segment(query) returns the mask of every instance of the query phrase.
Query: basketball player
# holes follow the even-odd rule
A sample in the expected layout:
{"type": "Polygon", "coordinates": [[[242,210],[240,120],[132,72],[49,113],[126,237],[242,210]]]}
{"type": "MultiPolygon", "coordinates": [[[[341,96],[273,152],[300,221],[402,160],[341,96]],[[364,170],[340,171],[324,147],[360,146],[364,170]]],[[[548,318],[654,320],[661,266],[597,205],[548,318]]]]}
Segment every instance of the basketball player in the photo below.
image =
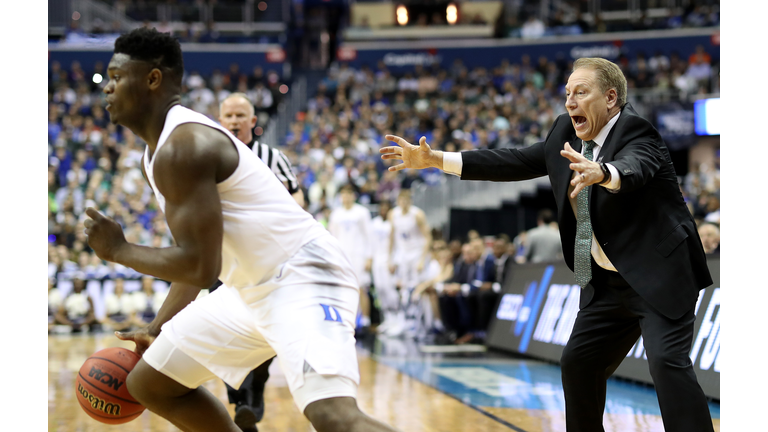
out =
{"type": "MultiPolygon", "coordinates": [[[[244,93],[232,93],[221,102],[219,112],[219,122],[245,144],[270,168],[273,173],[283,184],[294,199],[300,206],[304,207],[304,195],[292,171],[290,163],[284,154],[278,149],[256,141],[253,131],[257,121],[253,105],[244,93]]],[[[255,425],[264,417],[264,401],[263,396],[265,384],[269,377],[269,367],[274,359],[270,359],[263,363],[246,377],[239,391],[226,384],[229,402],[236,405],[234,422],[242,429],[247,432],[259,432],[255,425]]],[[[220,280],[210,291],[214,291],[221,283],[220,280]]]]}
{"type": "Polygon", "coordinates": [[[389,270],[390,256],[390,239],[392,228],[389,216],[392,205],[387,199],[380,203],[378,215],[371,222],[372,256],[372,280],[382,313],[383,318],[376,331],[380,333],[385,331],[396,321],[395,316],[398,309],[399,299],[393,277],[389,270]]]}
{"type": "MultiPolygon", "coordinates": [[[[390,257],[394,257],[390,262],[390,273],[396,273],[396,285],[400,293],[401,300],[400,304],[408,304],[410,300],[410,295],[408,291],[416,287],[420,282],[419,277],[429,256],[431,245],[430,229],[423,210],[411,205],[411,195],[409,189],[402,189],[398,195],[397,202],[398,206],[391,210],[388,218],[391,222],[392,228],[390,239],[390,257]]],[[[402,333],[405,328],[405,313],[402,309],[397,316],[397,323],[388,330],[387,334],[394,336],[402,333]]]]}
{"type": "Polygon", "coordinates": [[[371,235],[371,218],[369,210],[356,202],[355,191],[351,184],[346,184],[340,189],[341,206],[333,210],[329,218],[328,230],[339,242],[356,275],[360,289],[360,320],[359,327],[365,328],[370,326],[370,304],[368,296],[368,289],[370,285],[370,272],[372,263],[370,233],[371,235]]]}
{"type": "Polygon", "coordinates": [[[89,244],[99,257],[172,282],[168,297],[151,325],[129,336],[143,356],[125,382],[131,394],[149,410],[165,418],[184,431],[240,432],[221,402],[200,384],[217,376],[237,389],[252,369],[277,354],[297,407],[304,413],[317,431],[393,431],[389,427],[367,416],[358,409],[355,398],[359,378],[353,324],[359,297],[355,276],[335,239],[296,203],[266,165],[229,131],[206,117],[179,105],[183,63],[178,41],[153,29],[140,28],[118,38],[108,70],[109,81],[104,89],[111,121],[131,130],[148,143],[141,164],[173,235],[176,245],[166,248],[142,247],[126,241],[120,225],[91,208],[87,209],[86,232],[89,244]],[[219,278],[224,284],[213,293],[191,303],[200,290],[209,287],[219,278]]]}

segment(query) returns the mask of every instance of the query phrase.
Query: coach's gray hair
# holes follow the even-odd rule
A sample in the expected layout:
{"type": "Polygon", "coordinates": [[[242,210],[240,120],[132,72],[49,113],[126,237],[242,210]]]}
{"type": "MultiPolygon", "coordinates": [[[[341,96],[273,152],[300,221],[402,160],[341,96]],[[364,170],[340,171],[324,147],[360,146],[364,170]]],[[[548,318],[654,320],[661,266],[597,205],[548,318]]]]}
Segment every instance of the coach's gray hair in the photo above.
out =
{"type": "Polygon", "coordinates": [[[617,104],[620,109],[627,103],[627,81],[619,66],[612,62],[601,58],[578,58],[573,65],[573,71],[582,68],[591,68],[597,71],[597,78],[600,89],[603,93],[612,88],[616,90],[617,94],[617,104]]]}

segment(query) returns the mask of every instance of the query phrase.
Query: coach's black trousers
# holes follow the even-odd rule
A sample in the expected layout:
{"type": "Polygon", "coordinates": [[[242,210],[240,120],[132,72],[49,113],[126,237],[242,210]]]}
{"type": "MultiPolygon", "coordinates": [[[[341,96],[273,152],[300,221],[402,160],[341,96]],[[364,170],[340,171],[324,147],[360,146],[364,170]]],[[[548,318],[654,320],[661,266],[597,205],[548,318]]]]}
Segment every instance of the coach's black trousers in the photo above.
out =
{"type": "Polygon", "coordinates": [[[695,319],[693,302],[689,312],[679,319],[671,320],[654,309],[644,300],[616,273],[601,269],[593,263],[593,279],[591,283],[595,291],[592,301],[579,311],[569,340],[562,354],[561,363],[566,410],[566,426],[568,432],[604,432],[602,424],[606,394],[606,380],[617,368],[642,334],[651,374],[656,391],[666,432],[713,432],[713,426],[705,395],[697,381],[690,358],[695,319]]]}

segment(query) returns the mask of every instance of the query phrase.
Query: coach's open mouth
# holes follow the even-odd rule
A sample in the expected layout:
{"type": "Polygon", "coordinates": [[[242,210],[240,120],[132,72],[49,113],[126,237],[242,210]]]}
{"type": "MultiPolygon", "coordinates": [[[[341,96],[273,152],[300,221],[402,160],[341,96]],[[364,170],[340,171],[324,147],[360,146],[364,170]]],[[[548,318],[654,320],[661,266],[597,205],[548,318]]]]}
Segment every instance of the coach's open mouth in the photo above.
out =
{"type": "Polygon", "coordinates": [[[575,128],[579,129],[584,126],[587,122],[587,121],[586,117],[582,116],[571,116],[572,119],[574,124],[575,128]]]}

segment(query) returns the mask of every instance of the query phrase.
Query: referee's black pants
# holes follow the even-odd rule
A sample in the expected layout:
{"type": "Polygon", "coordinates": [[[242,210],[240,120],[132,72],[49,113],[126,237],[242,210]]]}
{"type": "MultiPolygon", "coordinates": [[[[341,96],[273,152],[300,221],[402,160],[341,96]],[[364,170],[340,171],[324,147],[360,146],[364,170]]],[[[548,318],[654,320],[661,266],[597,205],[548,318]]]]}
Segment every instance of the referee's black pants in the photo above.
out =
{"type": "Polygon", "coordinates": [[[568,432],[601,432],[606,396],[606,380],[617,368],[642,334],[651,374],[656,391],[666,432],[713,432],[713,425],[705,396],[697,381],[690,358],[695,319],[693,302],[689,311],[681,319],[671,320],[658,312],[633,290],[619,274],[602,269],[593,262],[592,268],[594,296],[590,303],[579,311],[569,340],[561,356],[562,379],[566,409],[566,427],[568,432]]]}

